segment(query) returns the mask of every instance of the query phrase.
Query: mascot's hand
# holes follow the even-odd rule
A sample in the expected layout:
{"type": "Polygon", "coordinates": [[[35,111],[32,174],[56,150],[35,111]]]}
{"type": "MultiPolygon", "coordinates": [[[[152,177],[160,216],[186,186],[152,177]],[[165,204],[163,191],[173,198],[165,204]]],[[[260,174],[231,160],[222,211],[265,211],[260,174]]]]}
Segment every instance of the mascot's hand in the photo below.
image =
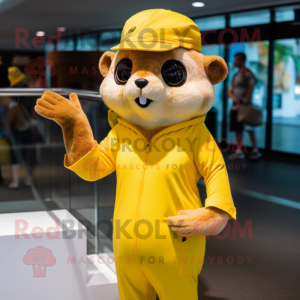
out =
{"type": "Polygon", "coordinates": [[[49,119],[53,120],[61,126],[61,127],[73,125],[75,122],[86,122],[87,119],[81,107],[77,94],[73,93],[70,94],[70,100],[67,99],[51,91],[47,91],[43,93],[41,98],[37,100],[37,104],[35,107],[35,111],[42,116],[49,119]]]}
{"type": "Polygon", "coordinates": [[[168,217],[167,222],[171,229],[179,235],[181,236],[202,235],[215,235],[221,232],[225,227],[227,223],[229,215],[225,212],[217,208],[213,207],[208,207],[206,208],[199,208],[195,210],[180,210],[177,214],[177,216],[172,217],[168,217]]]}
{"type": "Polygon", "coordinates": [[[95,147],[93,133],[87,118],[81,107],[77,94],[73,93],[70,94],[70,100],[67,99],[51,91],[46,91],[42,96],[42,98],[38,99],[35,108],[37,113],[46,118],[53,120],[62,127],[65,145],[68,159],[66,163],[68,165],[72,165],[85,155],[95,147]]]}

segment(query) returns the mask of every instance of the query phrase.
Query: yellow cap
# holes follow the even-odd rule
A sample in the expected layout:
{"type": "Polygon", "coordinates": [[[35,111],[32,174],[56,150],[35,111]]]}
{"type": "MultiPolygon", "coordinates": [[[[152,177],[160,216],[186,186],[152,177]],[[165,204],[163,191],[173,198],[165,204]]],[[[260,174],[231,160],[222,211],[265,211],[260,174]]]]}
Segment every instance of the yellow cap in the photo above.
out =
{"type": "Polygon", "coordinates": [[[152,9],[139,12],[127,20],[122,31],[120,44],[111,48],[113,50],[122,50],[126,49],[131,50],[153,51],[157,52],[164,51],[168,51],[180,47],[188,49],[194,49],[201,52],[201,35],[197,25],[189,18],[181,14],[169,10],[159,9],[152,9]]]}
{"type": "Polygon", "coordinates": [[[15,66],[13,66],[8,68],[8,78],[10,81],[10,86],[12,87],[14,86],[24,79],[25,75],[25,74],[21,72],[19,68],[15,66]]]}

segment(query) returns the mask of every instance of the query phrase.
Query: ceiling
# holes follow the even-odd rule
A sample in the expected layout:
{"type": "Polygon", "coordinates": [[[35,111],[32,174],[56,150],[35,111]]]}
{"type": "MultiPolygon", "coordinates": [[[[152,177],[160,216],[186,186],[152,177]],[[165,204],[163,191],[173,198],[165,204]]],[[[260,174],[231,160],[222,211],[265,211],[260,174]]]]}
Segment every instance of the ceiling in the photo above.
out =
{"type": "Polygon", "coordinates": [[[72,29],[77,32],[88,29],[95,30],[113,28],[121,28],[129,17],[138,12],[146,9],[157,8],[169,9],[186,15],[190,17],[194,17],[229,12],[238,11],[246,9],[264,7],[271,5],[294,3],[293,0],[233,0],[200,0],[206,4],[201,8],[195,8],[191,5],[192,1],[183,0],[179,1],[173,0],[153,0],[149,1],[123,0],[112,0],[108,1],[96,0],[10,0],[0,0],[0,49],[15,49],[15,28],[24,28],[29,31],[29,38],[32,39],[35,35],[37,31],[44,31],[47,36],[56,35],[56,27],[64,27],[72,29]]]}

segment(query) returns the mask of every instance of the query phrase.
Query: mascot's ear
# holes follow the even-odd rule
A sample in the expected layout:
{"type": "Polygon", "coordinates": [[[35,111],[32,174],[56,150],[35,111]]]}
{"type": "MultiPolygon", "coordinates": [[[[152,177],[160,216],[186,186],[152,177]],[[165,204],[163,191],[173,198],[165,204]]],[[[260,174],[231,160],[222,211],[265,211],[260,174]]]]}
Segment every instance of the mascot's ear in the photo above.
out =
{"type": "Polygon", "coordinates": [[[204,65],[204,69],[207,76],[210,81],[213,85],[217,84],[223,81],[227,77],[228,71],[227,65],[226,63],[221,57],[217,56],[204,56],[204,62],[203,60],[204,65]]]}
{"type": "Polygon", "coordinates": [[[100,72],[104,78],[105,77],[106,77],[108,73],[112,62],[116,53],[110,51],[106,51],[101,57],[99,63],[99,68],[100,72]]]}

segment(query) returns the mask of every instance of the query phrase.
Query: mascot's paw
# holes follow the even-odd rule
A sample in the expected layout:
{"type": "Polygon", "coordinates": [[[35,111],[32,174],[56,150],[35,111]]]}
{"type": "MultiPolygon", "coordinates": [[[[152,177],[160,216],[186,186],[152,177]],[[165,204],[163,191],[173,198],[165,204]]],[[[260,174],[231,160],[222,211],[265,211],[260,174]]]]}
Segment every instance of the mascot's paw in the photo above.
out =
{"type": "MultiPolygon", "coordinates": [[[[91,127],[87,118],[83,111],[79,100],[76,93],[70,93],[69,100],[51,91],[45,91],[41,98],[37,100],[37,103],[34,110],[43,117],[53,120],[62,127],[65,145],[67,152],[66,166],[71,166],[95,147],[95,144],[91,127]]],[[[87,167],[91,167],[92,163],[86,161],[87,167]]],[[[98,164],[94,162],[93,167],[98,168],[98,164]]]]}
{"type": "Polygon", "coordinates": [[[75,93],[70,94],[70,100],[67,99],[51,91],[47,91],[43,93],[41,98],[37,100],[37,103],[35,107],[35,111],[42,116],[49,119],[56,121],[59,125],[63,126],[68,124],[72,124],[76,120],[85,119],[85,115],[82,109],[78,98],[75,93]]]}
{"type": "Polygon", "coordinates": [[[182,210],[178,212],[177,216],[167,218],[167,221],[168,224],[174,232],[181,236],[202,235],[215,235],[221,232],[225,227],[227,223],[229,216],[226,212],[214,207],[208,207],[206,208],[199,208],[195,210],[182,210]]]}

